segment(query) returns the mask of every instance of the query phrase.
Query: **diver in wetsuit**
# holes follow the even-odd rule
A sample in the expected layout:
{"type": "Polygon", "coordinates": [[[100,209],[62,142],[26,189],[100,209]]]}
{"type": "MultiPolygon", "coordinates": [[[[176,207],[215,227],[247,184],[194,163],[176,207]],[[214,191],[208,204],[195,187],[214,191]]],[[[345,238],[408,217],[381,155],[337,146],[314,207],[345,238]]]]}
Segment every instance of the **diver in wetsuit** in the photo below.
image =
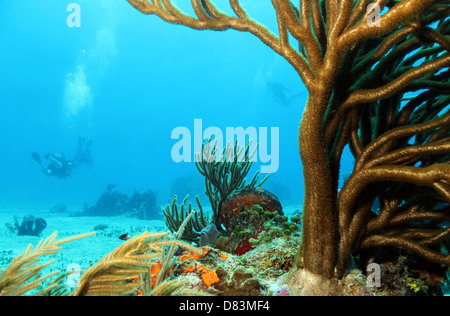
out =
{"type": "Polygon", "coordinates": [[[46,175],[53,176],[63,179],[67,179],[71,174],[74,168],[77,168],[84,165],[92,166],[93,160],[90,152],[90,148],[92,141],[87,141],[80,136],[78,145],[78,149],[74,159],[70,160],[65,159],[64,155],[60,154],[53,153],[45,155],[44,157],[48,162],[48,164],[44,164],[41,158],[38,154],[34,152],[31,154],[33,159],[41,166],[41,168],[46,175]]]}
{"type": "Polygon", "coordinates": [[[66,179],[70,176],[72,171],[74,167],[74,163],[70,160],[66,160],[63,155],[53,153],[45,155],[44,158],[49,162],[47,166],[45,166],[40,157],[37,153],[32,153],[32,157],[35,161],[39,163],[43,171],[47,175],[54,176],[58,178],[66,179]]]}

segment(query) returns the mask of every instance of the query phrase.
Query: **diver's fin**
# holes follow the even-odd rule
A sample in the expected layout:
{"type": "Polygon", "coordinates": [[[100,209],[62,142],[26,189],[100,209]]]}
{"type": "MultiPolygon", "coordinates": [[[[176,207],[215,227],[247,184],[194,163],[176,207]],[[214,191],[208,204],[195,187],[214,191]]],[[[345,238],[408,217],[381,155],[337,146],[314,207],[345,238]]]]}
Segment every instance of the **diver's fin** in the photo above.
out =
{"type": "Polygon", "coordinates": [[[41,159],[39,155],[40,154],[38,154],[34,152],[31,154],[33,159],[40,164],[42,163],[41,159]]]}

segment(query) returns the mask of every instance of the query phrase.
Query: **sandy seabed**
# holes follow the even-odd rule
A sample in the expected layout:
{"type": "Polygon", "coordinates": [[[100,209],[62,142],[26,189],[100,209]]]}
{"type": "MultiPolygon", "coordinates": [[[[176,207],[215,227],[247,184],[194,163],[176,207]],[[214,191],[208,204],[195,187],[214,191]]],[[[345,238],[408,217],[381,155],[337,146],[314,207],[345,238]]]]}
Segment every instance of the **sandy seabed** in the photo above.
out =
{"type": "Polygon", "coordinates": [[[46,210],[36,211],[13,209],[0,209],[0,270],[6,267],[16,255],[23,253],[29,244],[35,247],[41,239],[45,239],[54,232],[58,232],[57,240],[95,231],[95,235],[78,240],[63,244],[61,250],[55,255],[42,256],[42,263],[55,258],[55,262],[48,267],[50,271],[59,270],[63,272],[77,268],[86,269],[124,242],[118,238],[123,234],[138,235],[145,231],[154,232],[159,232],[167,230],[164,220],[142,220],[124,216],[102,217],[72,217],[70,212],[60,213],[53,213],[46,210]],[[5,223],[14,223],[14,216],[18,217],[19,223],[25,215],[32,215],[46,219],[47,225],[40,237],[32,236],[19,236],[8,229],[5,223]]]}

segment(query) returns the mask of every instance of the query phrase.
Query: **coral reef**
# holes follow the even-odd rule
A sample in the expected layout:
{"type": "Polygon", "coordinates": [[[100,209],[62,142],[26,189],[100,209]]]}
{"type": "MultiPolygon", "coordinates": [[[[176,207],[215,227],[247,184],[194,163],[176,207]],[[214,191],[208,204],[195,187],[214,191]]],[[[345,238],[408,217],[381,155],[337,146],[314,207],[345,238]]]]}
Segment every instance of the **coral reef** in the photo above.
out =
{"type": "Polygon", "coordinates": [[[43,218],[37,217],[33,215],[26,215],[22,220],[21,224],[19,224],[18,216],[14,216],[14,223],[7,223],[5,224],[8,229],[11,233],[16,233],[20,236],[40,236],[42,232],[47,226],[47,222],[43,218]]]}
{"type": "MultiPolygon", "coordinates": [[[[223,30],[232,29],[251,33],[288,61],[299,75],[309,93],[299,130],[298,145],[303,167],[305,185],[302,230],[302,246],[298,253],[298,273],[290,276],[324,289],[307,293],[325,293],[325,284],[329,286],[331,294],[350,271],[349,266],[355,253],[362,249],[383,247],[387,250],[400,248],[440,264],[450,266],[450,256],[442,251],[441,245],[450,237],[450,227],[444,225],[450,221],[450,157],[449,136],[450,46],[448,17],[450,9],[444,0],[430,0],[376,1],[368,8],[369,1],[310,0],[295,4],[288,0],[272,0],[278,26],[278,35],[252,18],[238,0],[229,0],[233,14],[224,13],[211,1],[192,0],[193,14],[185,13],[169,0],[126,0],[136,9],[145,14],[156,15],[167,22],[200,30],[223,30]],[[338,191],[342,155],[347,145],[355,159],[353,172],[338,191]],[[372,205],[378,198],[380,210],[374,213],[372,205]]],[[[213,184],[208,188],[213,210],[217,211],[228,192],[220,192],[215,184],[220,164],[202,170],[213,184]]]]}
{"type": "MultiPolygon", "coordinates": [[[[179,207],[177,203],[177,196],[175,195],[172,200],[171,204],[166,205],[166,206],[163,210],[165,217],[166,226],[168,227],[171,232],[177,232],[182,224],[185,220],[189,214],[191,214],[193,210],[191,202],[186,209],[185,205],[190,195],[187,195],[183,200],[179,207]]],[[[181,237],[183,239],[192,242],[197,243],[201,235],[201,231],[207,226],[210,220],[208,215],[204,216],[202,207],[198,196],[196,196],[196,200],[199,208],[199,213],[194,212],[193,219],[192,221],[188,222],[181,237]]]]}
{"type": "MultiPolygon", "coordinates": [[[[212,245],[222,250],[241,255],[252,249],[258,244],[269,241],[273,238],[285,235],[295,234],[299,232],[300,216],[296,215],[291,218],[292,222],[289,222],[287,217],[283,215],[281,204],[275,195],[259,187],[250,187],[232,192],[223,203],[219,218],[227,230],[220,232],[214,223],[210,223],[209,217],[204,215],[198,196],[196,198],[200,210],[186,226],[182,239],[203,246],[212,245]]],[[[176,231],[186,217],[192,210],[192,205],[185,206],[188,197],[187,195],[179,207],[176,201],[176,195],[171,203],[163,210],[167,226],[172,232],[176,231]]]]}
{"type": "MultiPolygon", "coordinates": [[[[379,18],[379,27],[369,26],[368,19],[373,12],[367,10],[368,1],[310,0],[295,4],[288,0],[272,0],[279,30],[277,35],[250,17],[238,0],[229,0],[233,15],[221,12],[211,0],[192,0],[192,16],[183,12],[169,0],[127,0],[140,12],[157,15],[168,22],[198,29],[226,30],[233,29],[253,34],[288,61],[298,73],[310,93],[299,130],[299,149],[304,167],[305,195],[301,233],[299,228],[300,216],[289,219],[277,211],[266,211],[267,201],[237,202],[223,218],[221,213],[228,198],[238,190],[256,186],[257,174],[247,185],[244,179],[251,165],[249,148],[227,147],[221,155],[232,160],[215,161],[216,148],[207,148],[211,141],[205,143],[196,165],[205,178],[207,194],[212,205],[212,218],[204,218],[199,202],[200,214],[195,216],[191,206],[185,206],[186,198],[179,208],[175,198],[166,209],[166,218],[173,233],[144,233],[129,239],[84,272],[77,288],[70,294],[63,287],[64,274],[43,275],[43,271],[51,262],[40,264],[38,258],[58,252],[61,244],[92,234],[56,241],[56,233],[15,258],[0,274],[0,295],[168,295],[199,294],[228,295],[441,295],[440,284],[448,277],[450,232],[450,114],[449,110],[450,46],[449,5],[444,0],[392,0],[375,2],[384,13],[379,18]],[[347,146],[355,159],[353,171],[339,189],[342,154],[347,146]],[[381,268],[383,282],[380,287],[371,285],[366,267],[376,262],[381,268]],[[215,239],[215,248],[206,247],[198,248],[180,240],[185,234],[197,242],[203,235],[209,244],[215,239]],[[206,227],[212,223],[220,233],[206,227]]],[[[130,197],[115,191],[111,185],[94,206],[85,209],[85,215],[116,215],[129,212],[148,219],[152,195],[137,193],[130,197]]],[[[23,228],[35,232],[34,224],[43,225],[42,221],[29,217],[23,228]]],[[[22,227],[17,219],[9,228],[17,232],[22,227]]]]}
{"type": "Polygon", "coordinates": [[[222,230],[222,223],[220,213],[223,203],[233,191],[253,187],[261,187],[264,182],[268,179],[270,173],[258,184],[256,184],[259,178],[259,171],[255,174],[250,182],[246,184],[246,177],[252,165],[253,157],[256,152],[256,147],[253,153],[250,153],[251,143],[251,139],[247,144],[245,148],[239,145],[236,138],[234,145],[228,143],[221,153],[218,154],[217,141],[213,144],[211,139],[202,142],[201,153],[195,153],[195,163],[198,170],[205,178],[205,192],[210,201],[213,213],[211,222],[215,224],[218,230],[222,230]]]}
{"type": "Polygon", "coordinates": [[[289,223],[288,217],[284,215],[281,204],[276,196],[264,189],[257,187],[251,187],[232,192],[223,203],[220,215],[226,231],[222,233],[216,243],[217,248],[234,254],[241,255],[249,251],[261,243],[270,242],[275,238],[283,236],[299,235],[301,219],[299,215],[294,215],[289,223]]]}
{"type": "Polygon", "coordinates": [[[215,288],[220,292],[220,296],[262,296],[261,286],[259,280],[253,276],[253,274],[242,269],[238,269],[233,272],[230,277],[228,272],[222,268],[217,269],[217,273],[219,277],[223,281],[218,284],[215,288]]]}
{"type": "MultiPolygon", "coordinates": [[[[192,273],[202,280],[205,290],[220,281],[216,271],[210,268],[212,262],[217,259],[217,251],[215,254],[215,258],[209,253],[213,250],[210,248],[202,247],[200,251],[195,252],[191,251],[184,251],[181,255],[177,257],[175,263],[170,271],[171,275],[178,276],[192,273]]],[[[152,267],[151,272],[152,284],[155,284],[160,274],[162,266],[162,262],[159,261],[152,267]]]]}
{"type": "Polygon", "coordinates": [[[95,205],[89,207],[84,204],[82,211],[76,215],[83,216],[113,216],[125,214],[138,217],[140,219],[146,220],[159,218],[161,215],[157,203],[155,194],[152,190],[148,190],[144,193],[140,193],[136,191],[130,196],[126,194],[118,192],[115,188],[115,185],[110,184],[97,201],[95,205]]]}
{"type": "Polygon", "coordinates": [[[255,245],[255,248],[239,256],[210,247],[197,248],[179,239],[188,221],[192,220],[192,211],[174,235],[167,232],[155,233],[145,232],[129,239],[84,271],[75,289],[68,287],[66,279],[70,274],[79,271],[43,273],[43,269],[50,265],[54,260],[40,264],[39,260],[60,250],[60,245],[67,242],[92,235],[92,233],[57,241],[56,233],[38,244],[34,250],[30,246],[24,254],[15,257],[8,267],[0,272],[0,295],[73,295],[77,296],[96,295],[129,295],[133,296],[154,295],[187,295],[250,296],[325,295],[330,294],[360,296],[399,295],[441,295],[439,284],[445,271],[441,266],[425,267],[418,256],[414,259],[399,252],[398,256],[385,257],[384,261],[379,258],[374,259],[373,254],[359,255],[360,260],[368,263],[374,260],[382,263],[382,285],[377,288],[370,285],[364,272],[352,266],[348,274],[341,280],[332,279],[324,281],[319,275],[315,275],[304,269],[295,269],[295,254],[301,242],[300,236],[293,234],[274,238],[269,242],[255,245]],[[292,274],[296,274],[296,278],[288,277],[292,274]]]}
{"type": "Polygon", "coordinates": [[[279,237],[300,236],[300,218],[296,216],[291,217],[291,223],[286,216],[276,215],[271,217],[270,215],[264,219],[264,215],[260,215],[260,219],[256,219],[256,223],[262,219],[262,228],[260,224],[255,224],[254,215],[250,219],[250,225],[237,224],[241,227],[237,230],[235,226],[234,232],[231,235],[231,244],[235,244],[237,240],[238,242],[237,246],[234,249],[233,253],[240,255],[263,243],[269,243],[274,239],[279,237]],[[240,230],[244,226],[244,231],[240,230]]]}
{"type": "MultiPolygon", "coordinates": [[[[187,279],[190,283],[186,284],[187,289],[192,289],[213,295],[224,296],[261,296],[263,294],[259,280],[253,274],[233,260],[230,255],[209,247],[202,247],[200,253],[190,251],[186,251],[176,258],[175,263],[170,271],[171,275],[187,279]]],[[[159,275],[160,271],[160,265],[159,261],[152,269],[152,280],[155,281],[159,275]]]]}
{"type": "MultiPolygon", "coordinates": [[[[236,139],[234,146],[229,144],[224,148],[220,157],[217,156],[217,141],[213,146],[212,139],[202,142],[202,154],[196,153],[196,167],[205,178],[206,194],[210,200],[213,214],[204,215],[199,196],[195,198],[200,212],[194,216],[194,220],[187,225],[183,239],[200,245],[215,244],[221,233],[228,231],[230,218],[238,212],[238,207],[252,206],[256,203],[265,203],[266,212],[279,211],[282,215],[282,209],[279,201],[274,195],[260,187],[268,179],[268,175],[256,186],[260,174],[255,174],[250,183],[246,184],[246,176],[252,164],[252,157],[256,151],[250,155],[251,140],[247,144],[246,148],[239,146],[236,139]]],[[[177,231],[179,226],[187,214],[191,212],[192,206],[191,202],[186,209],[187,194],[179,208],[176,202],[177,196],[163,210],[167,226],[172,232],[177,231]]]]}
{"type": "Polygon", "coordinates": [[[439,264],[423,259],[416,255],[409,254],[405,251],[400,250],[384,251],[381,248],[376,251],[369,249],[366,251],[362,251],[357,258],[360,261],[358,265],[364,269],[368,264],[375,262],[381,266],[381,275],[380,277],[383,281],[377,291],[385,293],[383,295],[391,295],[410,296],[414,295],[441,296],[442,292],[438,285],[445,280],[448,268],[439,264]]]}
{"type": "MultiPolygon", "coordinates": [[[[229,194],[223,202],[220,211],[219,215],[224,226],[227,230],[230,229],[230,222],[232,218],[237,218],[241,212],[247,211],[247,210],[255,205],[259,205],[262,209],[261,212],[278,213],[279,215],[283,215],[282,207],[280,202],[277,197],[265,189],[258,187],[251,187],[233,191],[229,194]]],[[[255,210],[253,211],[257,212],[259,211],[255,210]]]]}
{"type": "Polygon", "coordinates": [[[219,232],[216,227],[215,224],[209,224],[209,225],[203,228],[200,232],[200,239],[199,244],[200,246],[215,245],[217,241],[219,236],[219,232]]]}

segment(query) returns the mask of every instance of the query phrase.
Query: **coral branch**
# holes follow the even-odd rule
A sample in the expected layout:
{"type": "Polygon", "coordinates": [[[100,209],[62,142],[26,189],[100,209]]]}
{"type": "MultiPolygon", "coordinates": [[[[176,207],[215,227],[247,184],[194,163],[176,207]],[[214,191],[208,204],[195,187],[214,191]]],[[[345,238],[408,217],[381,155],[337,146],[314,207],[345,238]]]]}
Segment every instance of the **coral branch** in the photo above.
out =
{"type": "MultiPolygon", "coordinates": [[[[361,248],[379,247],[382,246],[384,247],[389,246],[393,247],[402,248],[410,251],[428,259],[431,261],[438,262],[446,265],[450,265],[450,255],[445,255],[439,252],[426,247],[417,242],[413,240],[409,240],[393,236],[372,236],[365,239],[361,244],[361,248]]],[[[450,237],[449,233],[450,229],[447,229],[446,235],[450,237]]]]}
{"type": "Polygon", "coordinates": [[[347,30],[341,37],[338,44],[341,47],[346,48],[356,42],[360,42],[371,37],[380,37],[394,30],[407,20],[416,15],[435,2],[434,0],[409,0],[399,2],[380,18],[380,27],[372,27],[364,20],[360,21],[357,25],[347,30]]]}
{"type": "MultiPolygon", "coordinates": [[[[41,240],[34,249],[29,245],[23,254],[16,256],[6,269],[0,271],[0,296],[18,296],[30,293],[42,284],[42,282],[49,279],[61,271],[56,271],[47,275],[41,276],[42,270],[49,265],[54,262],[54,259],[42,264],[37,264],[41,256],[43,256],[57,253],[61,249],[60,245],[69,242],[94,235],[95,233],[85,234],[56,241],[57,233],[55,232],[44,240],[41,240]]],[[[49,292],[60,284],[54,282],[51,286],[44,289],[39,293],[49,292]]]]}

